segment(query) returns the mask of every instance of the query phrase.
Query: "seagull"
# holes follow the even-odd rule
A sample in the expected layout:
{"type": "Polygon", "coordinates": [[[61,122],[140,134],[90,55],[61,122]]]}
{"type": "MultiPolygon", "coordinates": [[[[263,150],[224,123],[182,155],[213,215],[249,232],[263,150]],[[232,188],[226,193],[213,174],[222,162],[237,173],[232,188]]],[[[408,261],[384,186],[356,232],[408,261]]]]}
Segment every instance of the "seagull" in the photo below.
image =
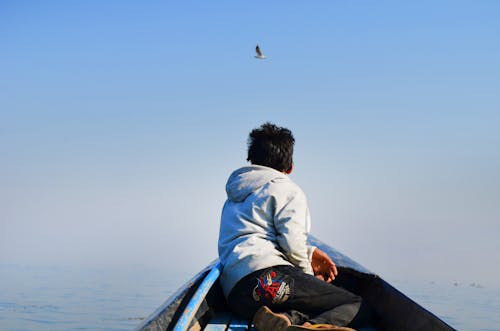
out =
{"type": "Polygon", "coordinates": [[[255,58],[260,59],[264,59],[266,58],[260,49],[261,48],[257,45],[255,50],[256,52],[255,58]]]}

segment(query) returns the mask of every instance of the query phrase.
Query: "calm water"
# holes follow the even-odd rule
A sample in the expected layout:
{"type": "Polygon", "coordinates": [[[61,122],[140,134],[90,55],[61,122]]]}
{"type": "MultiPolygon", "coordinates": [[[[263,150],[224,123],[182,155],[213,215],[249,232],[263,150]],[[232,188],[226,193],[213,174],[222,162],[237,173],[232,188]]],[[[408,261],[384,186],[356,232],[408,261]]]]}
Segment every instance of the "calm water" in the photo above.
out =
{"type": "Polygon", "coordinates": [[[0,331],[27,330],[57,331],[68,330],[131,330],[137,325],[166,299],[183,281],[179,275],[174,279],[167,270],[147,270],[133,271],[96,268],[90,269],[66,268],[25,267],[0,265],[0,331]]]}
{"type": "MultiPolygon", "coordinates": [[[[194,273],[178,274],[174,276],[168,270],[142,270],[141,272],[120,270],[34,267],[6,265],[0,265],[0,331],[37,330],[45,331],[52,330],[131,330],[163,302],[174,291],[185,281],[192,277],[194,273]]],[[[474,330],[483,331],[500,330],[500,289],[496,288],[481,287],[476,285],[432,282],[403,282],[395,280],[392,284],[459,330],[474,330]]]]}
{"type": "Polygon", "coordinates": [[[478,284],[472,282],[464,284],[460,284],[453,282],[407,282],[394,280],[390,283],[424,307],[438,316],[458,330],[473,331],[500,331],[500,287],[488,287],[478,284]]]}

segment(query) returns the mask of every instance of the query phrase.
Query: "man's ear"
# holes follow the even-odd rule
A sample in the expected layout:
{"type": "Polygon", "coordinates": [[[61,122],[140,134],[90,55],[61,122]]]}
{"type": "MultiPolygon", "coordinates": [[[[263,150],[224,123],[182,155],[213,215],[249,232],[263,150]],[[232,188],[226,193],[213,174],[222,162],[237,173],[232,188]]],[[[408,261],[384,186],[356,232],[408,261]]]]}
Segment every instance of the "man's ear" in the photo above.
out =
{"type": "Polygon", "coordinates": [[[293,169],[293,163],[292,163],[289,169],[285,171],[283,172],[288,175],[292,173],[293,169]]]}

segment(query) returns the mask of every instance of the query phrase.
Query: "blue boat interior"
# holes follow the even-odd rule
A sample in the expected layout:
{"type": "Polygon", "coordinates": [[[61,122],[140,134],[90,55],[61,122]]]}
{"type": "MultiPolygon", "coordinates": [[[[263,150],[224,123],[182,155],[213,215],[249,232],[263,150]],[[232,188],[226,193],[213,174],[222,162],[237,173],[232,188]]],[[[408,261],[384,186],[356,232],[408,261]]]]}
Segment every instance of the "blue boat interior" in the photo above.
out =
{"type": "MultiPolygon", "coordinates": [[[[252,324],[248,321],[239,318],[231,313],[226,311],[227,312],[219,312],[211,319],[207,325],[204,330],[207,331],[256,331],[252,324]]],[[[374,328],[361,328],[363,329],[358,329],[358,331],[379,331],[374,328]]]]}

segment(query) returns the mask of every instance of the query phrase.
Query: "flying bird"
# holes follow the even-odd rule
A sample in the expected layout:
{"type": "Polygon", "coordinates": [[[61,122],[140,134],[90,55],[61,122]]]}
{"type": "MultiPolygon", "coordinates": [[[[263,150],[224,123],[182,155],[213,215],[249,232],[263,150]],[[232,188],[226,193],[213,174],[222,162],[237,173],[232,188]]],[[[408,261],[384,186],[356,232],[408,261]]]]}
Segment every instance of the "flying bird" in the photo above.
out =
{"type": "Polygon", "coordinates": [[[255,58],[260,59],[264,59],[266,58],[260,49],[261,48],[257,45],[255,50],[256,52],[255,58]]]}

